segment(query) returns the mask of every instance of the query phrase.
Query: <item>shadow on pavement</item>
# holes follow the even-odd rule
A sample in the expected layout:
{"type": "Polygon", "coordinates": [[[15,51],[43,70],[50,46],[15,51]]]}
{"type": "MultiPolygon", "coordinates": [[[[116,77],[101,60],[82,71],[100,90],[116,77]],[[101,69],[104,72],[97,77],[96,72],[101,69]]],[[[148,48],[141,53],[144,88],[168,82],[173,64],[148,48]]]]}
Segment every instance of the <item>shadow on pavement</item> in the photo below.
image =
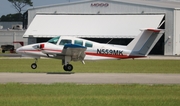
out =
{"type": "Polygon", "coordinates": [[[47,72],[47,74],[75,74],[75,72],[47,72]]]}

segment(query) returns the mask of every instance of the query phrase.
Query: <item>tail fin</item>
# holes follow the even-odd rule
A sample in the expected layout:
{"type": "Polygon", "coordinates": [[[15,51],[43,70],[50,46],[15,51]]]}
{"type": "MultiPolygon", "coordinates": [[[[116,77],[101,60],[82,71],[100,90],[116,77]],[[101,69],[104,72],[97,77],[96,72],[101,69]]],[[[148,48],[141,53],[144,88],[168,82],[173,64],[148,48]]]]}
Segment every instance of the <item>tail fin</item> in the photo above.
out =
{"type": "Polygon", "coordinates": [[[130,50],[132,50],[131,55],[136,54],[136,55],[140,55],[147,56],[152,49],[155,45],[159,39],[160,39],[164,32],[164,30],[160,29],[144,29],[134,40],[127,45],[127,49],[130,50]]]}

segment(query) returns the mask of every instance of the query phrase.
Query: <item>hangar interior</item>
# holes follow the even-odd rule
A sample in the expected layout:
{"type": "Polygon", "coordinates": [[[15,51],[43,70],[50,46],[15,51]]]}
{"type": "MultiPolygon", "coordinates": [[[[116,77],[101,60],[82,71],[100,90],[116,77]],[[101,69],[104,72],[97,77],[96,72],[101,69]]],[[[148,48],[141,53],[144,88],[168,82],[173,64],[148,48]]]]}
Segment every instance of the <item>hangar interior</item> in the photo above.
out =
{"type": "Polygon", "coordinates": [[[180,45],[180,30],[178,30],[180,27],[180,23],[176,23],[180,21],[180,6],[178,3],[157,1],[139,0],[125,0],[127,1],[121,0],[86,0],[88,1],[73,2],[69,3],[52,5],[32,8],[27,11],[27,18],[25,18],[28,24],[27,23],[28,28],[23,37],[28,38],[28,44],[39,42],[43,42],[55,36],[59,35],[74,36],[83,38],[103,43],[118,44],[126,45],[140,32],[139,28],[149,28],[147,27],[165,29],[165,33],[158,42],[153,49],[150,54],[171,55],[180,55],[180,49],[178,48],[180,45]],[[96,19],[92,20],[94,16],[118,16],[116,17],[110,17],[109,20],[103,20],[108,18],[100,17],[96,19]],[[81,17],[75,17],[62,19],[63,16],[83,16],[81,17]],[[61,18],[61,19],[57,20],[56,21],[57,17],[61,18]],[[56,19],[52,19],[55,15],[56,19]],[[133,16],[130,18],[126,17],[128,16],[133,16]],[[45,16],[52,16],[50,18],[45,16]],[[144,18],[137,18],[145,16],[144,18]],[[158,20],[156,16],[160,17],[158,20]],[[113,23],[119,23],[117,24],[111,24],[113,23]],[[92,28],[94,30],[88,30],[92,28]],[[77,23],[78,27],[76,25],[77,23]]]}

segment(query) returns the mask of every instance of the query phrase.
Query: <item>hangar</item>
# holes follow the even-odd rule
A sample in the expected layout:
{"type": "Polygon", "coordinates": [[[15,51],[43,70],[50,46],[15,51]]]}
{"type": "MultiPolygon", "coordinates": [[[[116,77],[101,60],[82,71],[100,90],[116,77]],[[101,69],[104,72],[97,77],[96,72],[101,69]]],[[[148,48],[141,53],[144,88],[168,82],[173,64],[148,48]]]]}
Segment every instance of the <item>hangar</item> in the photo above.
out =
{"type": "Polygon", "coordinates": [[[28,9],[26,16],[28,29],[23,36],[28,38],[28,42],[29,44],[38,42],[42,42],[47,40],[52,37],[59,35],[76,36],[96,41],[104,43],[121,44],[127,45],[137,34],[138,29],[145,27],[149,27],[165,29],[165,34],[160,40],[151,52],[151,54],[176,55],[180,55],[180,20],[180,3],[174,2],[157,1],[141,0],[125,0],[127,1],[121,0],[89,0],[87,1],[73,2],[64,4],[60,4],[38,7],[28,9]],[[54,27],[57,30],[53,30],[54,27]],[[82,28],[84,30],[78,30],[82,28]],[[135,31],[132,29],[136,28],[135,31]],[[134,32],[133,34],[130,32],[134,32]],[[77,24],[78,26],[74,25],[77,24]],[[127,32],[127,34],[124,33],[127,32]]]}

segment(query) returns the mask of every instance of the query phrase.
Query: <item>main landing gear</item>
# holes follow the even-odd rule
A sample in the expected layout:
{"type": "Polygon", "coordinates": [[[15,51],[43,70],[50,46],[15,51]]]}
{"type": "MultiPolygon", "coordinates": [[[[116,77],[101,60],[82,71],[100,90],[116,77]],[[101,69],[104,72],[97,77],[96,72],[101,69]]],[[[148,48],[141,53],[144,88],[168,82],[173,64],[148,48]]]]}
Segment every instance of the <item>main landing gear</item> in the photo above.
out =
{"type": "Polygon", "coordinates": [[[62,62],[63,68],[65,71],[72,71],[73,70],[73,66],[70,64],[69,63],[72,59],[71,60],[71,56],[65,56],[63,60],[62,58],[62,62]]]}

